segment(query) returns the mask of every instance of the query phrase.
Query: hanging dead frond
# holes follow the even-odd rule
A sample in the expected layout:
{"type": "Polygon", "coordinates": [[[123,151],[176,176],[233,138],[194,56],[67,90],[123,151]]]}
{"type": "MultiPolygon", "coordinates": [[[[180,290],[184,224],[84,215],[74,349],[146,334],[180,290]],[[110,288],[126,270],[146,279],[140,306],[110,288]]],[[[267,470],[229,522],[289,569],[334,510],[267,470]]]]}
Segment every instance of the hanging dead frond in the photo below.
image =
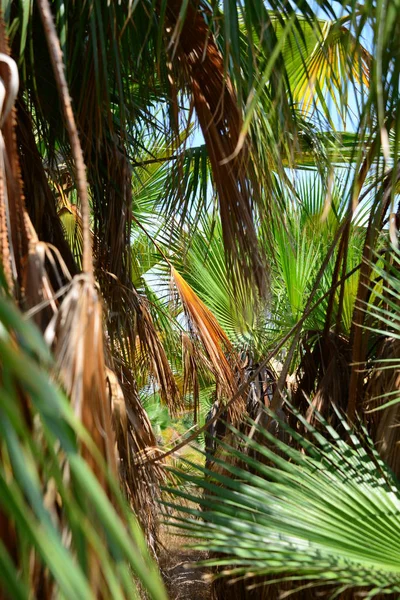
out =
{"type": "Polygon", "coordinates": [[[113,429],[114,431],[120,461],[125,460],[129,468],[130,460],[128,438],[128,418],[125,400],[120,384],[119,386],[118,378],[112,370],[106,367],[106,380],[108,400],[111,407],[113,429]]]}
{"type": "Polygon", "coordinates": [[[149,369],[158,383],[161,400],[166,404],[172,414],[177,414],[178,411],[184,408],[183,399],[180,393],[173,373],[164,348],[154,324],[152,317],[144,299],[133,288],[130,293],[134,300],[135,308],[132,317],[134,319],[133,330],[137,338],[143,359],[149,365],[149,369]]]}
{"type": "MultiPolygon", "coordinates": [[[[53,318],[45,333],[45,339],[53,351],[56,361],[58,375],[69,397],[75,412],[89,432],[111,468],[115,470],[114,436],[111,425],[111,410],[106,391],[106,375],[104,361],[103,338],[103,327],[101,313],[101,306],[97,291],[90,278],[85,275],[75,277],[57,313],[53,318]]],[[[82,453],[97,475],[103,486],[107,489],[104,473],[100,470],[88,449],[83,448],[82,453]]]]}
{"type": "MultiPolygon", "coordinates": [[[[106,379],[104,360],[102,310],[93,276],[92,245],[89,218],[89,205],[85,167],[64,69],[61,47],[55,28],[48,0],[40,0],[38,4],[43,24],[67,130],[75,163],[78,196],[81,202],[83,247],[82,260],[84,275],[76,276],[57,314],[53,318],[46,331],[46,339],[53,349],[62,382],[70,398],[73,408],[92,437],[111,469],[115,470],[115,459],[110,405],[107,398],[105,383],[106,379]]],[[[83,449],[83,453],[105,489],[107,489],[104,473],[99,472],[98,467],[87,449],[83,449]]]]}
{"type": "Polygon", "coordinates": [[[173,50],[173,60],[179,61],[181,74],[192,95],[192,99],[207,147],[218,197],[225,249],[231,266],[234,280],[236,274],[243,276],[248,281],[256,284],[263,295],[266,288],[266,268],[260,255],[253,218],[253,202],[260,190],[250,160],[246,141],[238,152],[238,146],[242,125],[242,117],[235,92],[226,70],[223,59],[204,17],[204,12],[189,1],[173,0],[167,3],[166,8],[169,36],[169,43],[173,50]],[[182,20],[182,8],[187,12],[182,20]]]}
{"type": "MultiPolygon", "coordinates": [[[[51,250],[47,244],[40,242],[26,210],[22,187],[19,158],[15,133],[16,123],[14,104],[17,97],[19,84],[17,67],[12,59],[5,54],[0,54],[0,78],[2,90],[1,122],[0,157],[0,229],[1,235],[0,258],[8,285],[25,309],[31,310],[35,321],[43,331],[58,308],[53,288],[60,290],[72,278],[57,249],[51,250]]],[[[0,44],[1,49],[7,51],[7,45],[2,33],[0,44]]]]}
{"type": "Polygon", "coordinates": [[[350,374],[349,361],[349,349],[347,340],[331,332],[326,335],[315,336],[316,332],[310,330],[304,337],[302,342],[303,350],[303,356],[297,371],[298,384],[293,395],[293,402],[297,409],[306,415],[307,421],[314,426],[318,426],[317,412],[328,421],[337,424],[337,416],[332,407],[333,406],[345,411],[348,392],[350,374]]]}
{"type": "Polygon", "coordinates": [[[130,364],[120,364],[117,371],[119,383],[125,398],[126,409],[128,421],[128,427],[129,435],[131,439],[130,444],[131,450],[134,454],[142,452],[145,448],[157,446],[157,441],[148,416],[141,403],[134,375],[130,364]]]}
{"type": "Polygon", "coordinates": [[[71,146],[72,155],[75,163],[77,192],[81,203],[81,207],[83,228],[83,254],[82,258],[83,270],[89,277],[93,274],[92,243],[90,231],[90,210],[88,196],[88,186],[82,148],[80,143],[67,82],[65,75],[62,51],[55,27],[50,7],[48,0],[39,0],[38,4],[44,29],[62,108],[65,122],[71,146]]]}
{"type": "Polygon", "coordinates": [[[157,442],[147,415],[141,404],[136,388],[136,384],[129,368],[120,368],[116,372],[106,367],[106,379],[108,399],[111,407],[113,427],[115,436],[120,484],[145,533],[149,548],[155,553],[158,539],[159,517],[159,497],[160,485],[165,483],[165,474],[162,465],[155,464],[143,465],[146,457],[152,457],[157,449],[157,442]]]}
{"type": "MultiPolygon", "coordinates": [[[[78,197],[81,203],[83,248],[82,253],[83,274],[75,277],[68,292],[64,298],[58,312],[53,318],[46,330],[45,337],[54,352],[58,376],[70,399],[71,405],[111,471],[116,473],[115,447],[110,402],[107,396],[103,341],[103,331],[102,308],[97,288],[94,281],[88,186],[84,161],[65,75],[60,43],[56,32],[50,7],[48,0],[39,0],[38,5],[45,33],[74,162],[78,197]]],[[[81,449],[82,455],[105,491],[110,492],[107,475],[99,466],[90,448],[85,443],[81,449]]],[[[102,597],[103,576],[99,570],[99,560],[95,553],[91,553],[88,566],[91,587],[95,596],[102,597]]]]}
{"type": "Polygon", "coordinates": [[[42,159],[35,140],[34,124],[26,106],[20,94],[17,103],[17,115],[16,132],[18,145],[21,151],[20,156],[21,171],[23,180],[26,206],[32,224],[41,242],[45,242],[55,247],[61,255],[63,260],[72,276],[78,271],[65,235],[62,224],[57,212],[55,199],[47,179],[42,159]]]}
{"type": "MultiPolygon", "coordinates": [[[[237,361],[231,344],[224,331],[212,313],[173,266],[171,268],[171,274],[190,325],[194,332],[201,342],[211,365],[212,371],[216,379],[217,387],[222,395],[229,399],[237,392],[237,383],[235,375],[235,369],[237,361]]],[[[244,400],[234,404],[230,410],[239,415],[244,409],[244,400]]]]}
{"type": "Polygon", "coordinates": [[[380,345],[366,389],[365,400],[366,417],[370,423],[370,431],[380,455],[385,462],[393,471],[398,478],[400,474],[400,401],[384,408],[379,408],[400,396],[400,373],[397,367],[400,350],[400,343],[398,339],[386,338],[380,345]],[[368,410],[374,411],[368,415],[368,410]]]}
{"type": "Polygon", "coordinates": [[[57,313],[59,304],[58,298],[66,292],[71,280],[71,276],[60,254],[57,249],[39,240],[27,213],[25,213],[26,230],[30,232],[29,248],[22,279],[22,289],[25,309],[27,309],[25,316],[33,319],[39,327],[41,331],[45,330],[53,316],[57,313]]]}

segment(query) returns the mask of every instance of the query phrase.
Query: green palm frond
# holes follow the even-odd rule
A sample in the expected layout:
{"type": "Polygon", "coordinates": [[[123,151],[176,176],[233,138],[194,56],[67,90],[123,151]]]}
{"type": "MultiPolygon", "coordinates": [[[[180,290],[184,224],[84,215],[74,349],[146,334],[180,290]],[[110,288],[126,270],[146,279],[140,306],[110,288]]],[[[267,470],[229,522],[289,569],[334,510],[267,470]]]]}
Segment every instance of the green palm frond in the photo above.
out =
{"type": "MultiPolygon", "coordinates": [[[[283,208],[268,225],[268,229],[263,225],[262,234],[272,259],[271,278],[272,305],[269,327],[272,339],[291,329],[301,317],[310,292],[328,251],[338,231],[346,217],[349,200],[349,194],[340,176],[334,176],[330,185],[324,184],[318,175],[307,173],[298,176],[294,186],[295,199],[283,196],[283,208]]],[[[351,233],[344,276],[354,269],[354,273],[345,280],[340,321],[341,325],[341,332],[347,336],[350,331],[359,275],[356,267],[360,264],[365,236],[365,229],[353,223],[351,227],[351,233]]],[[[307,319],[303,326],[304,330],[322,331],[324,328],[328,301],[326,297],[307,319]]],[[[337,255],[335,250],[326,265],[316,295],[320,298],[329,294],[337,255]]],[[[332,299],[332,310],[335,317],[339,313],[340,291],[336,290],[332,299]]]]}
{"type": "Polygon", "coordinates": [[[196,293],[212,312],[232,343],[236,346],[248,344],[255,335],[262,304],[257,291],[246,285],[242,279],[238,277],[234,286],[229,275],[229,270],[225,260],[223,240],[220,219],[207,216],[201,219],[199,227],[192,230],[191,223],[188,232],[179,232],[173,227],[163,233],[161,238],[166,247],[172,252],[171,260],[176,267],[196,293]]]}
{"type": "Polygon", "coordinates": [[[373,264],[373,276],[369,301],[365,308],[368,315],[369,325],[369,329],[378,335],[390,337],[394,339],[400,339],[400,318],[398,314],[398,309],[400,297],[400,285],[398,268],[400,259],[400,251],[391,245],[389,251],[382,256],[376,255],[377,262],[373,264]]]}
{"type": "Polygon", "coordinates": [[[0,546],[0,586],[13,598],[26,598],[31,595],[39,579],[55,592],[70,600],[94,598],[94,583],[87,572],[89,563],[96,560],[98,581],[105,593],[115,598],[138,598],[138,584],[132,578],[133,574],[153,599],[165,599],[166,595],[156,569],[145,547],[143,536],[135,519],[122,498],[113,475],[107,472],[96,447],[74,414],[66,398],[50,379],[51,358],[41,335],[4,297],[0,297],[0,350],[1,362],[0,403],[1,423],[0,504],[2,515],[2,540],[0,546]],[[94,461],[107,477],[111,490],[109,498],[78,450],[83,442],[93,455],[94,461]]]}
{"type": "Polygon", "coordinates": [[[179,508],[181,516],[174,519],[174,525],[196,541],[194,547],[216,553],[207,563],[219,567],[219,575],[234,579],[241,578],[253,584],[293,581],[289,589],[302,591],[310,585],[323,586],[334,597],[347,590],[360,590],[370,598],[382,593],[398,594],[400,590],[400,552],[399,535],[400,485],[379,457],[363,431],[358,435],[347,426],[345,419],[339,417],[345,436],[341,437],[320,417],[321,433],[297,416],[306,432],[305,438],[281,422],[281,426],[292,439],[290,447],[259,425],[252,423],[256,432],[257,442],[231,428],[230,439],[237,443],[221,442],[219,459],[214,457],[216,469],[211,472],[197,465],[197,476],[181,474],[182,479],[203,489],[203,496],[192,496],[190,491],[175,490],[175,496],[186,500],[179,508]],[[188,508],[187,500],[193,502],[188,508]]]}
{"type": "MultiPolygon", "coordinates": [[[[284,45],[283,50],[284,61],[287,66],[291,90],[295,101],[299,103],[305,113],[319,103],[328,108],[327,95],[328,95],[345,122],[346,105],[348,101],[348,86],[350,82],[354,85],[361,85],[368,88],[372,58],[366,49],[361,46],[345,25],[347,19],[343,19],[343,23],[332,21],[319,21],[312,24],[304,18],[299,17],[296,28],[292,30],[284,45]]],[[[278,39],[283,34],[284,29],[279,19],[275,17],[274,22],[278,39]]]]}
{"type": "Polygon", "coordinates": [[[83,235],[82,218],[79,210],[76,204],[72,204],[65,200],[57,212],[63,227],[65,237],[71,249],[75,261],[79,268],[81,269],[83,245],[83,235]]]}
{"type": "Polygon", "coordinates": [[[215,193],[210,163],[205,144],[185,149],[169,170],[165,188],[160,196],[159,207],[167,221],[173,219],[175,227],[182,229],[190,223],[191,230],[195,231],[200,222],[211,210],[215,193]]]}
{"type": "Polygon", "coordinates": [[[292,227],[290,233],[282,226],[278,225],[274,232],[274,241],[276,245],[276,263],[279,274],[282,278],[283,290],[275,289],[278,297],[278,302],[287,301],[286,309],[289,309],[292,319],[289,325],[289,329],[299,319],[302,314],[307,298],[306,292],[309,288],[312,279],[321,263],[322,254],[319,241],[306,236],[301,228],[292,227]],[[291,237],[294,228],[295,236],[291,237]]]}

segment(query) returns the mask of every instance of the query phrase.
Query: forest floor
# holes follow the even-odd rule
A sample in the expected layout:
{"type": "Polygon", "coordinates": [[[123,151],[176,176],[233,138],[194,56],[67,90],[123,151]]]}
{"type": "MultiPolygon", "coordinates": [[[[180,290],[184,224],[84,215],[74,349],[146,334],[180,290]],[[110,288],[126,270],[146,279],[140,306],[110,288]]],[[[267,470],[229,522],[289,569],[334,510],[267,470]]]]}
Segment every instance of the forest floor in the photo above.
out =
{"type": "MultiPolygon", "coordinates": [[[[187,548],[197,540],[175,534],[165,525],[161,525],[160,542],[163,548],[159,555],[159,564],[168,594],[169,600],[212,600],[210,579],[211,569],[195,567],[194,563],[208,558],[207,553],[187,548]]],[[[196,449],[196,444],[190,444],[174,455],[178,462],[174,465],[179,468],[179,458],[185,458],[193,463],[203,464],[204,460],[203,456],[196,449]]],[[[164,443],[170,444],[180,440],[184,432],[175,429],[181,426],[181,422],[167,428],[163,433],[164,443]]],[[[202,446],[198,446],[201,451],[202,446]]]]}
{"type": "Polygon", "coordinates": [[[211,585],[208,577],[210,570],[193,566],[196,561],[203,560],[207,557],[205,553],[184,547],[190,544],[190,539],[171,534],[166,528],[162,533],[161,540],[164,547],[160,556],[160,565],[164,578],[170,600],[211,600],[211,585]]]}

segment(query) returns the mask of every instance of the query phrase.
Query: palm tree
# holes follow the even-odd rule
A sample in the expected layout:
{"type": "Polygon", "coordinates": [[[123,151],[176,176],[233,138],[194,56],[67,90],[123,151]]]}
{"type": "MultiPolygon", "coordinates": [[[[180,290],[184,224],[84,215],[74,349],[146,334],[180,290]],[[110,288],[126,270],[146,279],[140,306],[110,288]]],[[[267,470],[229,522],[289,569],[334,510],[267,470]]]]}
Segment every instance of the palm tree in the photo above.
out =
{"type": "MultiPolygon", "coordinates": [[[[396,3],[343,5],[341,14],[324,0],[320,0],[318,16],[304,2],[271,2],[269,8],[258,2],[176,2],[51,2],[4,2],[4,27],[10,39],[10,51],[2,29],[0,75],[5,92],[2,127],[4,143],[0,213],[4,283],[22,310],[35,320],[51,350],[58,382],[77,417],[74,431],[83,423],[93,440],[78,445],[83,464],[88,465],[105,493],[113,500],[113,478],[118,470],[123,490],[146,532],[149,545],[156,552],[158,484],[166,479],[161,452],[139,396],[146,389],[156,390],[173,415],[179,414],[190,399],[196,409],[215,384],[219,403],[213,422],[223,413],[242,430],[247,388],[258,375],[257,368],[245,383],[236,354],[246,345],[263,368],[277,354],[283,363],[270,408],[282,411],[289,373],[297,376],[292,402],[314,423],[316,407],[333,426],[340,426],[330,401],[339,403],[351,423],[376,396],[396,391],[396,363],[390,363],[389,376],[381,376],[383,362],[396,357],[396,344],[387,344],[397,304],[390,296],[393,283],[384,284],[396,261],[383,229],[390,213],[390,240],[396,246],[397,120],[398,65],[396,3]],[[174,306],[163,296],[164,284],[171,276],[174,288],[174,306]],[[353,214],[365,207],[368,221],[357,223],[353,214]],[[16,65],[7,58],[10,53],[19,64],[20,87],[15,87],[16,65]],[[192,143],[195,129],[200,129],[204,144],[192,143]],[[376,317],[386,318],[383,335],[376,317]],[[16,112],[8,113],[16,95],[16,112]]],[[[77,534],[70,553],[76,552],[93,595],[106,583],[108,595],[129,596],[127,563],[141,576],[141,562],[135,565],[132,551],[108,544],[107,527],[99,538],[106,550],[92,559],[94,540],[70,523],[66,530],[77,534]],[[121,551],[125,562],[116,581],[111,565],[121,551]],[[90,540],[88,553],[79,552],[81,536],[90,540]]],[[[16,586],[22,564],[25,584],[50,596],[53,585],[74,598],[42,552],[40,578],[26,570],[28,551],[39,543],[15,544],[16,516],[8,508],[5,562],[16,586]]],[[[393,405],[380,412],[380,419],[365,416],[367,427],[389,461],[395,440],[384,436],[386,424],[396,418],[393,405]]],[[[57,531],[61,533],[67,505],[53,497],[53,509],[61,513],[57,531]]],[[[26,348],[14,322],[4,321],[22,352],[26,348]]],[[[205,425],[201,424],[181,445],[197,437],[205,425]]],[[[47,486],[49,477],[39,470],[38,479],[47,486]]],[[[59,473],[69,473],[57,456],[59,473]]],[[[28,426],[29,434],[37,444],[36,431],[28,426]]],[[[106,514],[97,517],[104,528],[106,514]]],[[[149,587],[154,597],[163,591],[149,587]]]]}

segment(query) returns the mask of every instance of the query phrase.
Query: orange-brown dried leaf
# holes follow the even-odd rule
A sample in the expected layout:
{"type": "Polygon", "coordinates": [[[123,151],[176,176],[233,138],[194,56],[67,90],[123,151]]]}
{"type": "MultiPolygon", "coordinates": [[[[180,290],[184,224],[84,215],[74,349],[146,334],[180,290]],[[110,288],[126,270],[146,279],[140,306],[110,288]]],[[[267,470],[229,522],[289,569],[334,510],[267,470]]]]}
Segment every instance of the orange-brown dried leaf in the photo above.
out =
{"type": "Polygon", "coordinates": [[[211,365],[218,384],[223,394],[229,398],[236,392],[237,387],[233,368],[227,358],[226,353],[233,361],[233,352],[232,346],[226,334],[212,313],[189,285],[177,271],[172,266],[171,273],[186,314],[196,334],[201,341],[211,365]]]}

